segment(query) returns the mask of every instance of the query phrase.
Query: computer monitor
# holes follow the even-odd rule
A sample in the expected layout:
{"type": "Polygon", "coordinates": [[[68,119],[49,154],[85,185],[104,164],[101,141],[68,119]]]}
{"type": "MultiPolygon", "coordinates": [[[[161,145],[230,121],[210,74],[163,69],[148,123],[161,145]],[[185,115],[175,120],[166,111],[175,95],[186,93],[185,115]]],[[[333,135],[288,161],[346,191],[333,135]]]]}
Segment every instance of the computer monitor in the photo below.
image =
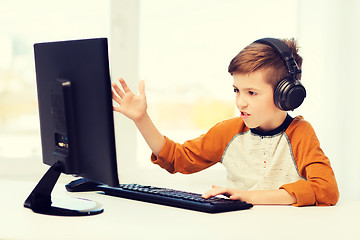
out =
{"type": "Polygon", "coordinates": [[[51,166],[25,202],[24,206],[31,209],[35,212],[54,215],[90,215],[100,213],[104,210],[96,204],[90,209],[75,209],[58,207],[51,197],[51,193],[61,173],[77,175],[94,181],[116,187],[119,186],[116,157],[110,74],[109,73],[108,47],[106,38],[88,39],[56,42],[38,43],[34,45],[35,63],[41,136],[43,163],[51,166]]]}

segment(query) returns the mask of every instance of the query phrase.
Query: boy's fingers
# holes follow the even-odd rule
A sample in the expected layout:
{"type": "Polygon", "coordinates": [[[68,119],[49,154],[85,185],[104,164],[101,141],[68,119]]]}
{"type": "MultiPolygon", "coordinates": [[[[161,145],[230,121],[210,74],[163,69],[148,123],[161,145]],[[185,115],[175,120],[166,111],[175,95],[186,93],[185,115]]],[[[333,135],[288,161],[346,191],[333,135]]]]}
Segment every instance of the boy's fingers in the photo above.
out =
{"type": "Polygon", "coordinates": [[[139,83],[139,94],[141,95],[145,95],[145,84],[144,80],[141,80],[139,83]]]}
{"type": "Polygon", "coordinates": [[[124,79],[122,78],[120,78],[119,81],[125,93],[130,92],[131,91],[129,87],[127,85],[124,79]]]}
{"type": "Polygon", "coordinates": [[[115,91],[120,97],[121,98],[124,96],[124,92],[120,89],[116,83],[112,83],[112,86],[115,91]]]}
{"type": "Polygon", "coordinates": [[[202,197],[206,199],[210,197],[220,195],[218,194],[223,194],[227,192],[226,189],[216,186],[212,186],[212,188],[203,194],[202,197]]]}
{"type": "Polygon", "coordinates": [[[113,111],[120,112],[121,113],[122,112],[120,107],[117,107],[113,106],[113,111]]]}
{"type": "Polygon", "coordinates": [[[234,189],[221,187],[216,185],[213,185],[211,189],[210,189],[201,196],[206,199],[208,199],[207,198],[219,195],[223,195],[229,197],[230,197],[235,193],[234,189]]]}
{"type": "Polygon", "coordinates": [[[121,98],[120,98],[115,94],[113,90],[111,90],[112,92],[112,99],[119,103],[121,100],[121,98]]]}
{"type": "Polygon", "coordinates": [[[212,196],[207,192],[206,193],[202,194],[202,198],[204,198],[206,199],[212,196]]]}

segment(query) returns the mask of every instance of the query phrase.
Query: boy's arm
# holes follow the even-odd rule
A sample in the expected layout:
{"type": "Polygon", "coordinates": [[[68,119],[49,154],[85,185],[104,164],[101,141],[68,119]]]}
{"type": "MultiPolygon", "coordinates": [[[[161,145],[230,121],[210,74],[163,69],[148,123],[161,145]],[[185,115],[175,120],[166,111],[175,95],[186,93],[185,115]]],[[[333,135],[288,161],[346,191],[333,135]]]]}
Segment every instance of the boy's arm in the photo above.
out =
{"type": "Polygon", "coordinates": [[[296,117],[286,131],[289,137],[293,153],[294,159],[297,165],[299,174],[305,178],[295,182],[282,185],[280,188],[285,190],[290,194],[296,197],[297,201],[295,206],[318,205],[335,205],[339,198],[339,192],[333,169],[332,168],[328,159],[320,147],[320,143],[312,126],[301,117],[296,117]]]}
{"type": "MultiPolygon", "coordinates": [[[[193,140],[188,141],[181,145],[174,142],[164,137],[157,129],[147,113],[147,107],[144,82],[140,80],[139,87],[139,96],[135,95],[129,88],[123,78],[119,79],[122,89],[115,83],[112,84],[113,90],[113,100],[118,103],[118,106],[114,106],[114,110],[121,113],[133,121],[143,136],[153,153],[152,157],[152,161],[172,173],[178,172],[187,173],[197,172],[210,166],[219,161],[227,143],[235,133],[234,132],[240,132],[234,129],[234,123],[227,127],[217,127],[218,130],[205,135],[193,140]],[[227,137],[222,144],[216,132],[227,132],[227,137]]],[[[219,123],[218,125],[223,125],[219,123]]]]}
{"type": "Polygon", "coordinates": [[[135,95],[129,88],[124,80],[125,79],[120,78],[119,81],[123,89],[122,91],[116,83],[111,84],[113,88],[113,93],[112,97],[114,101],[118,103],[117,107],[113,106],[113,110],[121,113],[133,121],[141,133],[147,143],[155,155],[159,154],[165,143],[164,136],[159,132],[155,126],[147,113],[147,105],[145,91],[145,85],[144,81],[139,81],[139,96],[135,95]]]}
{"type": "Polygon", "coordinates": [[[153,123],[151,119],[146,112],[143,118],[142,118],[135,122],[136,121],[134,121],[137,127],[141,133],[148,145],[151,149],[154,155],[159,156],[159,154],[163,148],[165,144],[165,139],[163,135],[158,131],[156,127],[153,123]]]}
{"type": "Polygon", "coordinates": [[[184,174],[188,174],[198,172],[211,166],[221,161],[222,156],[228,144],[235,135],[246,130],[245,124],[243,122],[240,118],[232,118],[219,122],[212,127],[204,134],[196,138],[186,141],[183,144],[177,143],[166,137],[165,137],[165,144],[158,156],[152,155],[151,159],[154,164],[157,164],[171,173],[180,172],[184,174]]]}
{"type": "Polygon", "coordinates": [[[283,189],[269,190],[244,191],[231,188],[225,188],[213,185],[212,188],[202,195],[205,198],[207,198],[221,194],[227,196],[233,200],[238,200],[245,201],[249,203],[260,205],[291,205],[296,203],[296,198],[283,189]]]}

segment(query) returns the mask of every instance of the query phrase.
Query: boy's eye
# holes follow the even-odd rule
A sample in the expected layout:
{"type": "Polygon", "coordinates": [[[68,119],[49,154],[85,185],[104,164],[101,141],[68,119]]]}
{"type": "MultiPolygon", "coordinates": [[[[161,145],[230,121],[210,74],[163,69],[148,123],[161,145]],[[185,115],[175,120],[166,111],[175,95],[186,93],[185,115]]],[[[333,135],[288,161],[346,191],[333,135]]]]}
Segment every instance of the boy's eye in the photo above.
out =
{"type": "Polygon", "coordinates": [[[234,92],[237,93],[239,92],[239,89],[235,88],[234,87],[234,92]]]}
{"type": "Polygon", "coordinates": [[[256,93],[252,91],[249,91],[249,94],[253,96],[257,94],[256,93]]]}

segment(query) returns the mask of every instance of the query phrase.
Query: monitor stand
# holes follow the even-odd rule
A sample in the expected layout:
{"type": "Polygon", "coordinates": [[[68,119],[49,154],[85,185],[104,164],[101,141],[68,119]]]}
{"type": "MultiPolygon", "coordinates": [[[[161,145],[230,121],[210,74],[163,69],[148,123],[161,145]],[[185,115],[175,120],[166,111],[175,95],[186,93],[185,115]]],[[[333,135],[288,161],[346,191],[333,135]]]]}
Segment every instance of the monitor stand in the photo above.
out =
{"type": "Polygon", "coordinates": [[[103,209],[101,205],[95,202],[85,199],[67,198],[57,202],[58,198],[53,202],[51,197],[51,193],[61,173],[62,165],[59,161],[53,165],[49,169],[42,178],[29,196],[24,203],[24,207],[32,209],[33,211],[37,213],[49,215],[64,216],[85,216],[99,214],[103,212],[103,209]]]}

